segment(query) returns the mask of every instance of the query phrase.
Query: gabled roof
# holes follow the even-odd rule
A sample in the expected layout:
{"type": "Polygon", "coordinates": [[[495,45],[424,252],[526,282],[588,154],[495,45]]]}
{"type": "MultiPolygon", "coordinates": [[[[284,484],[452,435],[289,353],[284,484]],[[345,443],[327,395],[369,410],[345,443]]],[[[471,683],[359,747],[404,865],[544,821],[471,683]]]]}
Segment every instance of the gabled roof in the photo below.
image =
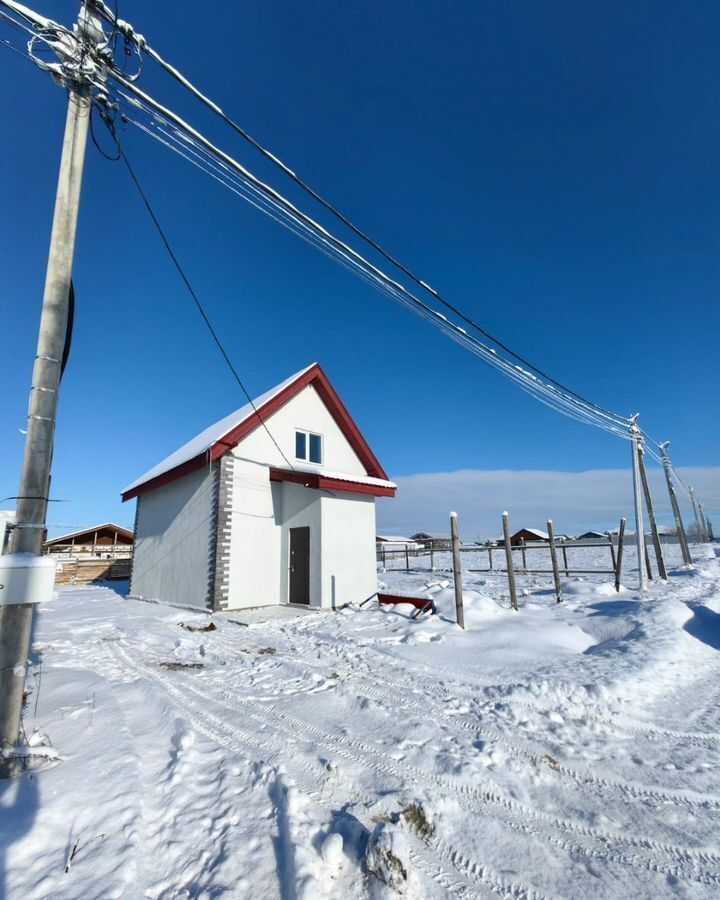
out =
{"type": "Polygon", "coordinates": [[[108,529],[129,540],[133,539],[134,535],[132,531],[128,529],[111,522],[96,525],[50,539],[45,542],[45,546],[61,543],[66,543],[74,538],[88,534],[92,536],[96,532],[108,529]]]}
{"type": "Polygon", "coordinates": [[[549,540],[549,534],[541,530],[532,528],[522,528],[511,537],[515,537],[521,533],[526,532],[531,534],[542,540],[549,540]]]}
{"type": "Polygon", "coordinates": [[[238,444],[305,388],[312,385],[364,466],[369,477],[387,482],[387,476],[323,371],[319,364],[314,363],[206,429],[123,490],[121,499],[125,501],[181,477],[218,459],[238,444]]]}

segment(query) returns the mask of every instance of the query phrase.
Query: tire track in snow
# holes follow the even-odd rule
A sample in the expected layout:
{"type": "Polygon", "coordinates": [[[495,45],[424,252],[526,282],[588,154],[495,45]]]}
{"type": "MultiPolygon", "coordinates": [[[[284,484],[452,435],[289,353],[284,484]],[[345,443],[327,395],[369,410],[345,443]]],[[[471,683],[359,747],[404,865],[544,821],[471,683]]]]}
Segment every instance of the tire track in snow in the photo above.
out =
{"type": "Polygon", "coordinates": [[[489,780],[480,778],[481,788],[440,773],[429,773],[409,763],[395,764],[383,752],[361,742],[327,732],[271,705],[259,704],[229,690],[201,691],[186,683],[187,689],[201,697],[211,696],[241,708],[244,714],[266,725],[271,713],[275,720],[275,727],[280,727],[289,737],[304,731],[315,745],[320,742],[337,754],[353,761],[367,770],[369,764],[376,773],[406,782],[408,774],[414,774],[420,783],[430,783],[450,792],[468,809],[477,812],[477,806],[489,807],[497,820],[499,812],[503,815],[502,822],[510,828],[532,836],[541,841],[549,841],[563,850],[706,884],[720,885],[720,856],[707,849],[688,848],[642,836],[629,836],[547,814],[507,796],[489,780]],[[582,839],[591,839],[604,848],[590,847],[572,841],[567,835],[582,839]],[[661,853],[674,861],[658,861],[654,855],[643,855],[642,850],[654,854],[661,853]],[[563,833],[559,836],[543,831],[540,825],[563,833]],[[714,867],[713,871],[698,871],[698,866],[714,867]],[[538,824],[534,828],[528,820],[532,820],[538,824]]]}
{"type": "MultiPolygon", "coordinates": [[[[608,791],[616,792],[619,800],[626,803],[641,801],[674,805],[686,809],[720,813],[720,796],[676,790],[649,787],[621,779],[599,776],[589,771],[577,769],[557,760],[554,770],[573,781],[581,791],[606,800],[608,791]]],[[[439,701],[439,711],[447,720],[455,723],[474,738],[494,742],[514,757],[527,760],[539,769],[547,766],[546,751],[534,749],[525,742],[513,741],[500,731],[482,721],[475,723],[470,722],[461,714],[448,712],[446,705],[449,700],[463,700],[477,707],[493,707],[498,700],[478,701],[476,696],[465,689],[456,693],[434,682],[420,682],[423,693],[439,701]]],[[[382,705],[404,708],[425,715],[428,711],[406,691],[399,691],[394,682],[383,679],[376,670],[365,671],[361,677],[347,659],[342,657],[345,668],[341,667],[340,673],[346,681],[359,681],[362,692],[374,697],[382,705]],[[372,679],[379,687],[368,683],[372,679]]],[[[535,712],[542,711],[541,707],[523,701],[505,700],[515,705],[525,706],[535,712]]],[[[584,704],[589,716],[595,717],[591,706],[584,704]]],[[[413,671],[413,683],[418,686],[418,681],[413,671]]],[[[597,719],[603,724],[608,725],[607,719],[597,719]]],[[[303,623],[305,631],[309,626],[303,623]]]]}
{"type": "MultiPolygon", "coordinates": [[[[193,728],[217,744],[246,759],[254,759],[247,754],[247,745],[266,755],[265,763],[270,766],[272,758],[283,753],[283,765],[293,768],[293,777],[306,795],[329,812],[333,811],[323,797],[330,780],[324,777],[309,763],[287,756],[287,745],[277,742],[261,741],[243,729],[233,725],[189,700],[183,690],[171,683],[169,679],[139,661],[133,660],[123,648],[113,645],[110,649],[117,662],[119,661],[126,672],[144,677],[162,686],[184,712],[193,728]],[[298,767],[303,771],[298,776],[298,767]]],[[[489,890],[506,900],[546,900],[547,896],[537,892],[529,886],[508,881],[488,868],[470,860],[446,843],[438,843],[438,851],[434,854],[408,831],[407,836],[412,839],[411,856],[414,864],[433,881],[460,897],[478,897],[477,893],[468,893],[468,885],[457,884],[457,877],[448,872],[441,862],[446,857],[465,880],[474,887],[481,887],[489,890]]],[[[353,793],[369,807],[377,805],[378,798],[370,796],[353,784],[353,793]]],[[[185,683],[184,687],[205,701],[211,692],[196,690],[185,683]]],[[[362,823],[370,832],[375,824],[370,819],[362,823]]],[[[286,732],[284,736],[292,738],[292,732],[286,732]]],[[[396,810],[386,810],[390,814],[396,810]]]]}
{"type": "MultiPolygon", "coordinates": [[[[623,802],[633,803],[639,800],[654,803],[668,803],[691,810],[701,809],[720,812],[720,796],[652,788],[620,779],[599,776],[589,771],[577,769],[557,760],[552,764],[555,771],[572,779],[582,791],[607,799],[607,790],[615,791],[623,802]]],[[[512,741],[504,734],[480,719],[475,723],[467,720],[464,713],[448,713],[443,702],[438,709],[448,722],[452,722],[477,739],[496,743],[513,756],[529,761],[538,768],[547,767],[547,755],[541,750],[534,749],[524,740],[512,741]]],[[[383,705],[398,706],[421,715],[426,713],[426,707],[417,701],[409,699],[407,692],[400,692],[389,683],[383,684],[384,690],[370,686],[365,679],[361,683],[363,693],[373,696],[383,705]]],[[[348,680],[357,680],[357,676],[351,671],[347,673],[348,680]]],[[[447,701],[451,695],[436,695],[436,699],[447,701]]],[[[381,679],[376,678],[377,683],[382,683],[381,679]]]]}

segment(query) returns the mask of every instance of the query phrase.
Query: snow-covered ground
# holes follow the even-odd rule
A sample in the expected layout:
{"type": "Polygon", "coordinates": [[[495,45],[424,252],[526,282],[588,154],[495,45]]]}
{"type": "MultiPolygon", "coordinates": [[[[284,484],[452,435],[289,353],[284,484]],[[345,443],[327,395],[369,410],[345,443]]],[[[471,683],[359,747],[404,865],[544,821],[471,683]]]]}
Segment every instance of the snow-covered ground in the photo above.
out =
{"type": "MultiPolygon", "coordinates": [[[[411,622],[408,607],[351,609],[325,613],[267,611],[213,618],[124,599],[109,588],[67,588],[38,614],[25,727],[36,752],[58,757],[55,765],[0,783],[0,897],[21,898],[350,898],[390,896],[393,889],[412,897],[699,898],[720,894],[720,654],[720,565],[711,548],[695,549],[695,570],[674,569],[668,586],[654,582],[646,599],[630,588],[617,595],[606,579],[564,579],[566,601],[557,607],[548,577],[522,578],[521,611],[509,611],[504,578],[466,573],[466,633],[455,627],[452,590],[434,584],[440,615],[411,622]]],[[[392,589],[416,594],[449,575],[384,571],[379,578],[392,589]]],[[[600,550],[594,565],[607,564],[600,550]]]]}

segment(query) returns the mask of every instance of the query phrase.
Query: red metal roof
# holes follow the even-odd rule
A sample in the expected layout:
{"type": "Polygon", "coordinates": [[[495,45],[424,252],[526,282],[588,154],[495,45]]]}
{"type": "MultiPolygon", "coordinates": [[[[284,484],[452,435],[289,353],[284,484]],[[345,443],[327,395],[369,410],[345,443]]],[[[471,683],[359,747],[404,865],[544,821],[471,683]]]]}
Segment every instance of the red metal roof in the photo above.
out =
{"type": "MultiPolygon", "coordinates": [[[[122,493],[122,500],[126,501],[184,476],[218,459],[232,449],[308,386],[315,389],[338,426],[364,466],[368,476],[387,481],[386,474],[319,364],[315,363],[301,373],[263,404],[257,406],[257,412],[252,410],[239,422],[199,454],[177,466],[145,481],[136,482],[122,493]]],[[[375,494],[394,496],[394,488],[391,493],[375,494]]],[[[302,476],[305,481],[308,477],[304,472],[302,476]]],[[[388,487],[382,491],[391,491],[388,487]]]]}

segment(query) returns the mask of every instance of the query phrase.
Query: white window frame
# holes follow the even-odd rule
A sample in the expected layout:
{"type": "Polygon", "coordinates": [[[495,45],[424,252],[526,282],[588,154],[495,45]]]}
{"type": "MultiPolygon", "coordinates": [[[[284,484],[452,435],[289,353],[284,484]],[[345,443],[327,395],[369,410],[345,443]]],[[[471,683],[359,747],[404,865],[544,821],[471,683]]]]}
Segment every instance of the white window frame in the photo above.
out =
{"type": "Polygon", "coordinates": [[[323,466],[324,457],[324,435],[302,428],[295,426],[295,459],[313,465],[323,466]],[[318,437],[320,441],[320,462],[314,462],[310,460],[310,436],[318,437]],[[305,439],[306,457],[301,457],[297,456],[297,434],[305,434],[305,439]]]}

